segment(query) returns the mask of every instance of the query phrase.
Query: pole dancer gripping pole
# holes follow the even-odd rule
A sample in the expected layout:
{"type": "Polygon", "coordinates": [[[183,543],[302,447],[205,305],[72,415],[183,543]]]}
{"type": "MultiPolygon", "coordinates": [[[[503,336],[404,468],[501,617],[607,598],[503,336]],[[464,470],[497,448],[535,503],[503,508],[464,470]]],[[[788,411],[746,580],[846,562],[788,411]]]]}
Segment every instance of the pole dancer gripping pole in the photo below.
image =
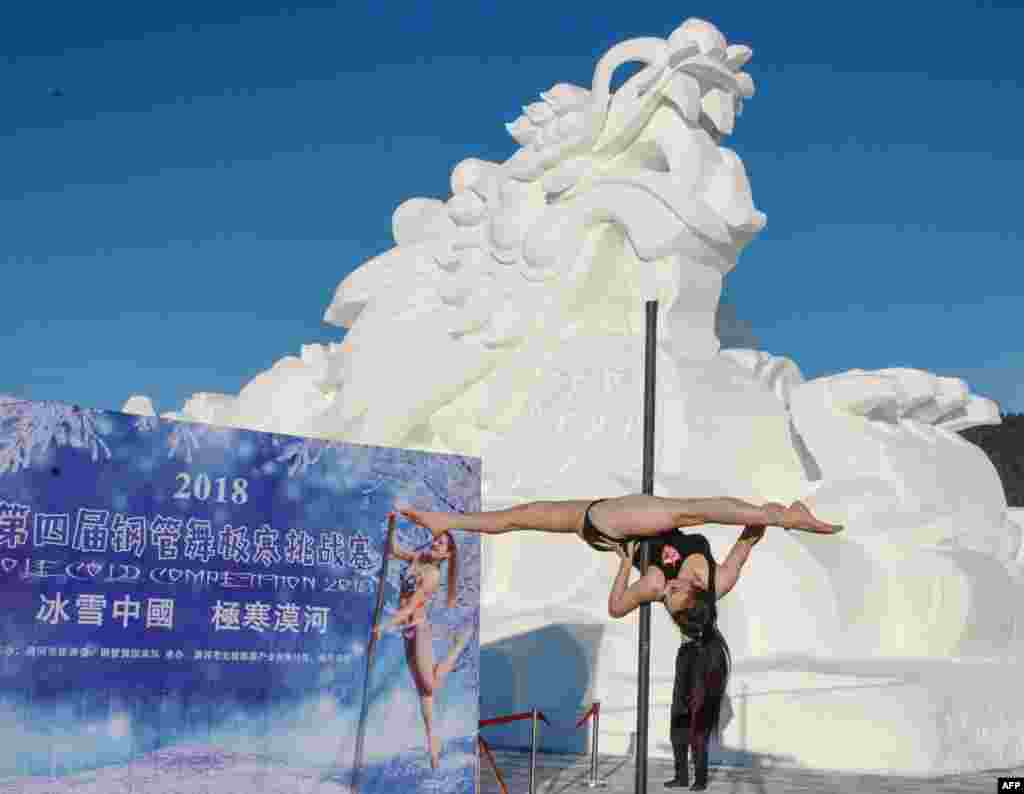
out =
{"type": "Polygon", "coordinates": [[[388,529],[378,582],[377,596],[366,654],[366,665],[363,690],[363,697],[354,750],[351,784],[351,791],[358,794],[363,762],[364,748],[369,702],[369,687],[374,653],[377,640],[374,630],[378,625],[383,608],[386,576],[389,555],[395,532],[395,519],[392,514],[388,519],[388,529]]]}
{"type": "MultiPolygon", "coordinates": [[[[649,689],[650,677],[650,603],[640,605],[639,626],[638,680],[635,779],[635,794],[646,794],[648,778],[647,762],[648,756],[649,689]]],[[[643,468],[642,493],[653,496],[657,341],[657,301],[645,301],[646,319],[643,446],[643,468]]],[[[640,546],[640,563],[641,575],[646,574],[650,560],[650,550],[648,541],[641,541],[640,546]]]]}

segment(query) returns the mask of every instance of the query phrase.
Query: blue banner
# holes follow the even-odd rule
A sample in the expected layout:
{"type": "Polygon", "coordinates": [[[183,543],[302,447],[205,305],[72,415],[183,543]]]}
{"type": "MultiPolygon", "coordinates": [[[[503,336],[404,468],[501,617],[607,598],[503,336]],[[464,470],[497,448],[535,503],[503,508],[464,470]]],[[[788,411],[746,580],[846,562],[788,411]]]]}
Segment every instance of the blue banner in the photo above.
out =
{"type": "MultiPolygon", "coordinates": [[[[385,562],[388,515],[399,502],[440,510],[479,510],[480,464],[477,459],[338,443],[83,409],[71,405],[3,399],[0,408],[0,706],[5,711],[0,776],[20,780],[20,790],[74,790],[83,776],[140,774],[169,752],[181,762],[215,753],[228,791],[238,766],[255,764],[285,777],[265,790],[307,790],[314,776],[326,792],[350,785],[353,762],[362,765],[360,791],[392,791],[428,778],[444,790],[472,791],[478,696],[479,545],[474,536],[458,534],[451,554],[434,553],[426,530],[399,523],[396,545],[406,554],[385,562]],[[388,621],[399,605],[411,565],[451,570],[418,622],[369,644],[375,621],[388,621]],[[421,649],[444,665],[431,722],[421,717],[424,677],[413,657],[417,630],[421,649]],[[362,760],[353,755],[361,712],[367,738],[362,760]]],[[[145,790],[161,791],[158,774],[145,790]]]]}

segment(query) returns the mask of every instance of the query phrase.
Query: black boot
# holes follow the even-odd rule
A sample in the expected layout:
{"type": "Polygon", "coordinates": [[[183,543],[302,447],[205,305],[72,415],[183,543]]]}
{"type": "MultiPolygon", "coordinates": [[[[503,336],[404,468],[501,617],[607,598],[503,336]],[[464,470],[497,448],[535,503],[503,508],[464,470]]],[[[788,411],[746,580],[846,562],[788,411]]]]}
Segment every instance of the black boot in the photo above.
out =
{"type": "Polygon", "coordinates": [[[665,788],[670,789],[684,789],[690,785],[690,771],[686,766],[685,760],[682,766],[676,765],[676,777],[671,780],[665,782],[665,788]]]}
{"type": "Polygon", "coordinates": [[[701,746],[694,748],[694,781],[690,791],[703,791],[707,789],[708,783],[708,756],[706,743],[701,746]]]}
{"type": "Polygon", "coordinates": [[[685,788],[689,785],[688,748],[689,716],[685,714],[673,714],[671,722],[671,739],[675,764],[675,778],[664,783],[665,788],[685,788]]]}
{"type": "Polygon", "coordinates": [[[690,771],[686,765],[686,761],[683,761],[683,765],[676,764],[676,777],[671,780],[665,782],[665,788],[670,789],[684,789],[690,785],[690,771]]]}

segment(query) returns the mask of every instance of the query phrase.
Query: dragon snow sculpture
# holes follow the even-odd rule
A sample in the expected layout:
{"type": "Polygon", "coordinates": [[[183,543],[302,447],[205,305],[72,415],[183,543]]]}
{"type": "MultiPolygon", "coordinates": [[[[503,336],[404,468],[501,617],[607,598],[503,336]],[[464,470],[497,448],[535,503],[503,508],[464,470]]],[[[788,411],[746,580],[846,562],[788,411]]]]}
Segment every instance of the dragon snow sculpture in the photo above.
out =
{"type": "MultiPolygon", "coordinates": [[[[971,394],[962,381],[908,369],[848,372],[806,382],[793,361],[756,350],[720,350],[714,324],[723,280],[767,219],[754,205],[744,165],[724,143],[755,86],[745,68],[751,48],[732,44],[709,22],[690,18],[666,39],[642,38],[618,44],[598,62],[590,89],[557,83],[507,128],[521,148],[503,163],[467,159],[452,169],[450,199],[413,198],[393,213],[394,248],[353,271],[339,286],[324,320],[350,329],[341,344],[307,346],[246,385],[237,397],[197,393],[178,416],[211,423],[365,443],[450,451],[484,457],[484,504],[493,508],[526,498],[582,498],[640,489],[643,303],[659,300],[657,492],[697,496],[723,493],[755,500],[807,499],[818,514],[848,526],[841,540],[779,534],[759,547],[756,567],[722,610],[723,628],[738,659],[948,657],[999,651],[1010,642],[1006,610],[1021,612],[1013,578],[1021,561],[1021,527],[1010,519],[997,474],[985,455],[954,431],[1000,421],[996,404],[971,394]],[[614,92],[615,70],[634,61],[643,67],[614,92]]],[[[606,561],[580,544],[542,547],[529,535],[490,542],[485,556],[483,641],[519,654],[508,638],[552,626],[602,625],[602,640],[587,647],[592,692],[620,693],[621,725],[606,720],[606,743],[626,745],[632,711],[632,640],[606,623],[606,561]],[[528,562],[533,577],[515,573],[528,562]]],[[[869,731],[856,747],[816,736],[814,709],[788,710],[785,700],[767,721],[747,720],[745,742],[768,752],[780,741],[772,719],[791,721],[805,762],[834,767],[874,767],[878,749],[869,731]]],[[[916,705],[892,713],[917,743],[888,749],[889,769],[935,771],[957,754],[922,727],[916,705]]],[[[671,688],[672,628],[655,630],[655,699],[671,688]]],[[[534,650],[515,661],[516,691],[538,693],[551,668],[530,672],[534,650]]],[[[709,529],[716,556],[726,553],[731,537],[709,529]]],[[[899,698],[890,691],[862,695],[889,709],[899,698]]],[[[1006,765],[1007,756],[985,750],[988,767],[1006,765]]]]}

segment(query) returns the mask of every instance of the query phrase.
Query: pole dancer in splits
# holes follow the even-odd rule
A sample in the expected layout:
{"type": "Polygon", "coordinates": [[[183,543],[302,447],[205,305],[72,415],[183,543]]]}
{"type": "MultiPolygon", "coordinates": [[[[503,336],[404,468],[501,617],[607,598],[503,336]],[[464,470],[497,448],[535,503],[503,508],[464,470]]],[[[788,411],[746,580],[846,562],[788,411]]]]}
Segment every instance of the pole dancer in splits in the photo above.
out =
{"type": "Polygon", "coordinates": [[[714,560],[706,537],[700,534],[665,533],[652,543],[650,568],[636,583],[629,584],[632,565],[639,567],[639,550],[628,545],[615,547],[622,562],[609,594],[608,610],[611,617],[622,618],[644,603],[661,602],[682,633],[682,643],[677,654],[671,712],[670,734],[675,763],[675,777],[664,785],[670,788],[689,786],[688,747],[693,749],[695,775],[692,790],[706,790],[708,775],[708,739],[717,731],[721,706],[730,670],[730,650],[718,628],[716,602],[732,590],[752,549],[764,535],[765,525],[747,525],[720,566],[714,560]]]}
{"type": "Polygon", "coordinates": [[[598,551],[612,551],[635,538],[649,538],[679,529],[709,524],[722,524],[746,526],[774,526],[820,534],[833,534],[842,530],[842,526],[828,524],[815,518],[803,503],[796,501],[788,507],[773,502],[759,506],[732,498],[668,498],[639,494],[620,497],[590,501],[541,501],[526,503],[502,510],[472,513],[450,513],[419,510],[411,507],[400,508],[399,512],[408,519],[429,529],[436,537],[455,530],[491,534],[530,530],[555,533],[574,533],[598,551]]]}
{"type": "MultiPolygon", "coordinates": [[[[402,630],[408,667],[419,696],[426,737],[426,744],[432,769],[438,769],[442,742],[433,733],[433,700],[472,635],[472,629],[465,631],[458,637],[444,661],[435,664],[432,645],[433,633],[427,614],[427,608],[440,586],[442,562],[448,561],[447,590],[447,606],[452,609],[456,603],[458,572],[457,547],[450,533],[442,533],[436,536],[430,546],[424,550],[410,551],[400,546],[395,540],[393,531],[389,554],[393,557],[408,562],[409,566],[402,579],[400,602],[399,608],[387,622],[374,628],[374,634],[378,636],[384,631],[396,627],[402,630]]],[[[393,528],[395,517],[393,513],[388,518],[389,530],[393,528]]]]}

